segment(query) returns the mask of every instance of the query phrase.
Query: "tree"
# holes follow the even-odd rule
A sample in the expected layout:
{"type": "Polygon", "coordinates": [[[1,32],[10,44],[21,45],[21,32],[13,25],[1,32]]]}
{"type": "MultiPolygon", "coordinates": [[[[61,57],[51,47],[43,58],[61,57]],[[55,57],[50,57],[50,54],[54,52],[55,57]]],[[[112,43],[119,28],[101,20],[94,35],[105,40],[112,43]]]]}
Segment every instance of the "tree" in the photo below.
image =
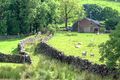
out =
{"type": "Polygon", "coordinates": [[[105,28],[108,30],[115,30],[116,27],[119,22],[120,18],[120,17],[114,18],[115,17],[111,18],[105,21],[105,28]]]}
{"type": "Polygon", "coordinates": [[[101,12],[101,16],[102,20],[107,20],[111,18],[110,16],[114,17],[112,18],[117,18],[119,14],[118,11],[109,7],[105,7],[101,12]]]}
{"type": "Polygon", "coordinates": [[[58,20],[57,19],[59,15],[59,10],[58,12],[59,5],[58,1],[52,0],[42,0],[42,2],[38,5],[40,5],[37,9],[37,13],[33,23],[33,30],[34,28],[35,32],[38,32],[38,30],[43,30],[43,28],[48,28],[46,27],[50,24],[55,24],[58,20]]]}
{"type": "Polygon", "coordinates": [[[8,24],[7,33],[10,34],[16,34],[21,33],[19,34],[24,34],[28,33],[29,27],[29,19],[28,21],[29,10],[28,5],[30,0],[11,0],[11,3],[9,7],[9,13],[7,17],[7,26],[8,24]]]}
{"type": "Polygon", "coordinates": [[[101,59],[101,61],[105,61],[108,66],[111,67],[120,67],[120,44],[119,46],[120,42],[120,23],[115,27],[117,27],[115,31],[112,32],[112,34],[110,34],[110,40],[107,41],[107,42],[100,45],[100,52],[102,56],[101,59]]]}
{"type": "Polygon", "coordinates": [[[87,16],[88,17],[95,20],[101,20],[101,13],[103,9],[102,7],[95,4],[86,4],[85,3],[84,8],[86,12],[87,16]]]}
{"type": "Polygon", "coordinates": [[[117,25],[120,19],[118,18],[120,18],[119,15],[118,11],[115,10],[109,7],[106,7],[102,10],[101,15],[102,20],[106,21],[105,22],[105,26],[107,30],[114,30],[116,25],[117,25]],[[113,17],[110,17],[111,16],[113,17]]]}
{"type": "MultiPolygon", "coordinates": [[[[80,5],[80,1],[78,0],[60,0],[60,7],[61,15],[61,19],[62,17],[65,22],[65,27],[68,27],[68,23],[69,19],[73,19],[73,20],[77,18],[77,20],[79,15],[80,15],[81,12],[82,14],[82,7],[80,5]]],[[[83,15],[82,15],[79,17],[83,17],[83,15]]]]}
{"type": "Polygon", "coordinates": [[[84,16],[81,14],[79,14],[81,10],[81,8],[79,4],[79,0],[47,0],[0,0],[0,18],[0,34],[4,34],[6,33],[12,35],[19,34],[17,33],[24,34],[28,34],[33,32],[37,32],[43,28],[48,28],[46,27],[50,24],[57,24],[61,22],[61,18],[65,19],[66,23],[66,27],[68,23],[68,19],[70,21],[76,21],[74,20],[78,19],[78,15],[80,17],[84,16]],[[63,2],[65,3],[62,3],[63,2]]]}
{"type": "Polygon", "coordinates": [[[7,31],[7,19],[8,9],[10,1],[11,0],[0,0],[0,34],[5,34],[7,31]]]}

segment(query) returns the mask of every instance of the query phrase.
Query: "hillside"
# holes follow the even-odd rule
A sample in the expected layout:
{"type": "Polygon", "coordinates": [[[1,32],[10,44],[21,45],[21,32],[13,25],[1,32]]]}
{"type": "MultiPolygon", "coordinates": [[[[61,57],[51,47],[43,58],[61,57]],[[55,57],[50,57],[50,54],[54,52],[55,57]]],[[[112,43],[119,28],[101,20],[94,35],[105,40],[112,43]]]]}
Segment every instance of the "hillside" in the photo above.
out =
{"type": "Polygon", "coordinates": [[[96,4],[101,6],[102,7],[110,7],[119,11],[120,13],[120,3],[118,2],[109,1],[105,0],[81,0],[81,2],[79,3],[84,4],[96,4]]]}

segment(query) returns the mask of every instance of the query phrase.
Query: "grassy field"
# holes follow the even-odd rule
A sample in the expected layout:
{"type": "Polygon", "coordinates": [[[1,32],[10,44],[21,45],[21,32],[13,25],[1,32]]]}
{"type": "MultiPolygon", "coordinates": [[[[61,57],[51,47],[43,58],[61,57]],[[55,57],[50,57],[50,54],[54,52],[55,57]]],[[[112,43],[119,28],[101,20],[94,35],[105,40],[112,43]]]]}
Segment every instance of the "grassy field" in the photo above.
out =
{"type": "Polygon", "coordinates": [[[35,36],[33,35],[29,36],[24,37],[26,36],[23,37],[10,39],[4,39],[6,40],[0,39],[0,52],[7,54],[16,54],[17,52],[18,43],[23,39],[33,37],[35,36]]]}
{"type": "Polygon", "coordinates": [[[14,39],[10,39],[4,40],[0,40],[0,52],[2,52],[8,54],[15,53],[16,51],[17,46],[21,39],[16,39],[18,38],[14,39]]]}
{"type": "Polygon", "coordinates": [[[26,51],[29,51],[27,52],[31,53],[33,64],[29,67],[27,72],[24,73],[26,74],[22,77],[24,77],[28,74],[30,74],[31,77],[29,78],[32,80],[115,80],[112,77],[112,76],[101,77],[100,75],[94,74],[87,71],[83,71],[79,69],[74,67],[74,66],[66,64],[67,63],[62,63],[59,61],[51,58],[51,57],[43,55],[43,52],[42,54],[40,53],[36,53],[34,52],[35,48],[36,45],[33,45],[28,47],[27,46],[26,51]]]}
{"type": "Polygon", "coordinates": [[[109,38],[108,34],[102,34],[98,35],[90,33],[79,33],[75,32],[77,33],[73,32],[72,33],[70,32],[71,33],[67,32],[60,32],[62,33],[57,33],[53,38],[49,40],[48,44],[49,44],[59,50],[62,51],[67,55],[71,55],[78,56],[84,59],[88,59],[88,60],[93,62],[96,63],[102,63],[98,60],[100,59],[99,47],[98,47],[101,43],[106,42],[109,38]],[[87,54],[88,55],[84,56],[81,54],[85,51],[87,51],[87,54]],[[90,56],[90,54],[92,54],[93,52],[94,56],[90,56]]]}
{"type": "Polygon", "coordinates": [[[120,11],[120,3],[118,2],[109,1],[103,0],[81,0],[80,3],[83,4],[96,4],[101,6],[102,7],[110,7],[117,10],[119,13],[120,11]]]}
{"type": "MultiPolygon", "coordinates": [[[[62,63],[59,61],[51,58],[42,54],[41,53],[37,54],[34,52],[36,44],[32,44],[34,45],[30,45],[26,46],[26,51],[29,52],[32,60],[32,64],[31,65],[23,64],[4,63],[0,63],[0,79],[6,79],[19,80],[19,79],[23,80],[27,79],[34,80],[113,80],[110,76],[102,77],[96,74],[91,73],[86,71],[83,71],[79,69],[77,69],[74,67],[70,65],[65,64],[67,63],[62,63]]],[[[5,47],[6,46],[3,46],[8,44],[4,43],[5,44],[1,47],[5,47]]],[[[14,41],[13,39],[13,43],[17,40],[16,38],[14,41]]],[[[7,49],[3,48],[3,51],[7,49]]]]}

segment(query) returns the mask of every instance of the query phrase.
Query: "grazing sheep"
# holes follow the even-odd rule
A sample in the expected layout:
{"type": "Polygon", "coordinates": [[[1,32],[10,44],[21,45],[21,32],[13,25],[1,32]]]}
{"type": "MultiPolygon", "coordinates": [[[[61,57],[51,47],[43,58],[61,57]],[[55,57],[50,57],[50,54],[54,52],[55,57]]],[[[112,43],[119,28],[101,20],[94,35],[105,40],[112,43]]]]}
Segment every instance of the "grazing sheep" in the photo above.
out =
{"type": "Polygon", "coordinates": [[[83,51],[85,52],[82,52],[82,56],[86,56],[87,55],[87,51],[83,51]]]}
{"type": "Polygon", "coordinates": [[[75,48],[80,48],[80,45],[75,45],[75,48]]]}
{"type": "Polygon", "coordinates": [[[94,53],[90,53],[90,56],[94,57],[94,53]]]}

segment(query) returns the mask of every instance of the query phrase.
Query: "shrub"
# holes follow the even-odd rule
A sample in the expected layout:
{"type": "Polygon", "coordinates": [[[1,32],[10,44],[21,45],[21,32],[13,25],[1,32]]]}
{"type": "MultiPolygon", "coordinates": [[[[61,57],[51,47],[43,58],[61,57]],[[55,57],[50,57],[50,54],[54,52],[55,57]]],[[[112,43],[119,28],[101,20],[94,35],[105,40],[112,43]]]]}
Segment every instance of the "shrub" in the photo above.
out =
{"type": "Polygon", "coordinates": [[[119,64],[120,66],[120,23],[116,26],[116,30],[111,33],[110,36],[110,40],[107,41],[107,42],[100,45],[100,52],[102,56],[100,60],[103,61],[105,61],[108,66],[111,67],[120,67],[119,64]]]}
{"type": "Polygon", "coordinates": [[[106,29],[103,27],[100,28],[100,33],[104,33],[106,29]]]}
{"type": "Polygon", "coordinates": [[[54,34],[57,30],[58,26],[57,28],[57,25],[53,24],[49,24],[48,27],[48,31],[52,34],[54,34]]]}
{"type": "Polygon", "coordinates": [[[47,33],[48,29],[47,31],[47,28],[41,28],[41,33],[43,34],[47,33]]]}

